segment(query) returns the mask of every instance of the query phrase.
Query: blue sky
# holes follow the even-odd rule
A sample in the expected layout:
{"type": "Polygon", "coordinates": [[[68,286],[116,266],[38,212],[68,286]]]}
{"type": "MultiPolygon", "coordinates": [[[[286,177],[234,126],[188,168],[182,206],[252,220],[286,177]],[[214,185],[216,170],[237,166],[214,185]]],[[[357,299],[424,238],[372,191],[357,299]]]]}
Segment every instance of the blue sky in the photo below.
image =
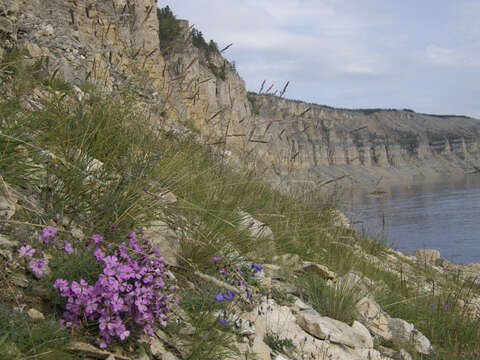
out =
{"type": "Polygon", "coordinates": [[[338,107],[357,108],[363,107],[408,108],[421,112],[444,114],[462,114],[480,118],[480,0],[181,0],[159,1],[159,7],[169,5],[177,17],[187,19],[209,39],[215,40],[221,48],[230,43],[235,44],[224,53],[228,59],[234,61],[249,90],[258,91],[263,80],[279,89],[289,80],[290,84],[285,97],[338,107]]]}

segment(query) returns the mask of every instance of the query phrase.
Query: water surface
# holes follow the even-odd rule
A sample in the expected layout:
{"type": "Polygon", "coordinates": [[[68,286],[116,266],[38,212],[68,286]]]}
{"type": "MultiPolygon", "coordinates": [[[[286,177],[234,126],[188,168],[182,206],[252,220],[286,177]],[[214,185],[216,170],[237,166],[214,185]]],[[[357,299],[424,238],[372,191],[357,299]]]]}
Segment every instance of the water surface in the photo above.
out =
{"type": "Polygon", "coordinates": [[[387,242],[392,247],[411,254],[415,249],[436,249],[440,251],[441,256],[459,264],[475,262],[480,262],[480,176],[472,175],[454,183],[414,186],[406,188],[394,187],[390,193],[381,195],[375,195],[365,194],[348,204],[346,212],[354,223],[354,227],[358,230],[373,234],[387,242]]]}

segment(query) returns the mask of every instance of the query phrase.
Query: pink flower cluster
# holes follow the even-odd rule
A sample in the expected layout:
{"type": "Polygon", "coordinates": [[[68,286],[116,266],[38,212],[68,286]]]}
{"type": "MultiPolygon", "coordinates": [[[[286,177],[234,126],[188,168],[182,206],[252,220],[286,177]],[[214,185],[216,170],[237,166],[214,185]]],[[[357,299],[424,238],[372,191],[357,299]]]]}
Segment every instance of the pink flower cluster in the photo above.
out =
{"type": "MultiPolygon", "coordinates": [[[[166,283],[169,277],[165,264],[157,249],[152,247],[150,243],[143,238],[142,246],[136,241],[136,232],[128,233],[129,245],[124,242],[113,250],[96,247],[92,255],[99,261],[103,262],[103,270],[93,286],[83,280],[70,282],[58,278],[53,285],[66,300],[66,310],[63,315],[62,324],[67,327],[77,327],[83,318],[89,321],[98,321],[98,327],[100,336],[99,347],[106,348],[113,338],[125,339],[130,336],[132,331],[140,327],[145,334],[153,335],[153,326],[156,321],[162,326],[166,326],[171,306],[177,305],[178,299],[174,299],[173,292],[174,288],[166,283]]],[[[95,237],[94,242],[101,238],[95,237]]]]}
{"type": "MultiPolygon", "coordinates": [[[[29,268],[37,277],[41,277],[46,269],[46,265],[41,252],[35,249],[29,244],[23,246],[19,249],[19,253],[21,257],[28,258],[32,258],[29,263],[29,268]]],[[[42,242],[44,246],[49,245],[51,240],[55,238],[58,232],[58,229],[52,226],[47,226],[42,229],[42,233],[38,235],[38,240],[42,242]]],[[[66,241],[65,240],[63,248],[66,253],[72,254],[74,250],[70,242],[66,241]]],[[[58,243],[54,242],[55,247],[60,245],[58,243]]]]}

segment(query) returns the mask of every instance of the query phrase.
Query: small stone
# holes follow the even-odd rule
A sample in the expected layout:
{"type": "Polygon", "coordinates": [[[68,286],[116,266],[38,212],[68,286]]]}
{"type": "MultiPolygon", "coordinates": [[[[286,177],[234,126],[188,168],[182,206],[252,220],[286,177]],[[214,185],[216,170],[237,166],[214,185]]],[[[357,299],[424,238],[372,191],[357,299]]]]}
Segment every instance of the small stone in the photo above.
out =
{"type": "Polygon", "coordinates": [[[292,307],[293,309],[294,310],[298,312],[299,311],[308,310],[312,309],[312,306],[305,303],[301,300],[298,298],[297,297],[292,307]]]}
{"type": "Polygon", "coordinates": [[[178,266],[178,260],[177,255],[180,250],[180,243],[177,234],[171,229],[167,223],[160,220],[156,220],[149,223],[144,231],[145,238],[149,239],[153,245],[158,247],[160,251],[160,254],[164,257],[165,261],[168,265],[174,266],[178,266]]]}
{"type": "Polygon", "coordinates": [[[336,278],[336,274],[328,269],[326,266],[310,262],[303,262],[302,265],[302,270],[307,273],[311,273],[316,274],[323,278],[325,280],[333,280],[336,278]]]}
{"type": "Polygon", "coordinates": [[[47,24],[49,25],[45,26],[44,30],[46,34],[50,36],[54,34],[54,31],[55,33],[53,26],[51,24],[47,24]]]}
{"type": "Polygon", "coordinates": [[[413,360],[412,356],[405,350],[403,348],[401,349],[393,355],[393,358],[396,360],[413,360]]]}
{"type": "Polygon", "coordinates": [[[151,339],[150,348],[150,349],[153,355],[155,356],[162,355],[167,352],[163,344],[158,338],[154,337],[151,339]]]}
{"type": "Polygon", "coordinates": [[[99,349],[94,346],[87,343],[80,342],[71,342],[66,348],[71,351],[80,353],[96,359],[106,359],[110,356],[114,356],[115,360],[131,360],[127,357],[116,354],[111,354],[110,352],[99,349]]]}
{"type": "Polygon", "coordinates": [[[32,308],[27,311],[27,313],[28,317],[33,320],[36,321],[40,320],[44,320],[45,318],[44,314],[37,310],[33,308],[32,308]]]}
{"type": "Polygon", "coordinates": [[[254,218],[248,212],[241,211],[239,215],[241,216],[241,220],[239,224],[240,229],[249,231],[251,237],[256,238],[261,238],[273,240],[274,236],[272,231],[269,226],[259,221],[254,218]]]}
{"type": "Polygon", "coordinates": [[[84,233],[83,232],[80,228],[74,227],[71,231],[72,236],[77,239],[84,239],[85,237],[84,233]]]}
{"type": "Polygon", "coordinates": [[[272,259],[276,262],[292,271],[300,271],[302,267],[302,261],[299,255],[295,254],[291,254],[287,253],[279,256],[276,256],[272,259]]]}
{"type": "Polygon", "coordinates": [[[159,195],[161,199],[167,203],[173,204],[177,202],[177,198],[173,192],[167,190],[163,192],[159,195]]]}
{"type": "Polygon", "coordinates": [[[38,57],[42,56],[42,51],[40,47],[36,44],[31,42],[27,42],[23,44],[23,48],[27,50],[31,57],[35,58],[38,57]]]}

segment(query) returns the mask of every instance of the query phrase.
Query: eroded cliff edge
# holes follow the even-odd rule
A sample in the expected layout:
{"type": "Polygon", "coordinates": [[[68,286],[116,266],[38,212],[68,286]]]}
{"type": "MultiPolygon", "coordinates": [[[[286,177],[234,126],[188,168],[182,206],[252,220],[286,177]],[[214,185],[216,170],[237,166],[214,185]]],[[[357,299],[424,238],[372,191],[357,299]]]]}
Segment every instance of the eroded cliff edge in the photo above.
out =
{"type": "Polygon", "coordinates": [[[319,183],[344,176],[343,180],[355,184],[373,184],[380,187],[389,185],[439,181],[443,177],[458,177],[475,172],[480,160],[478,144],[480,122],[472,118],[461,116],[440,116],[416,113],[410,110],[383,110],[379,109],[347,110],[289,100],[270,95],[249,94],[255,113],[257,127],[265,143],[262,156],[274,165],[276,173],[282,177],[297,180],[310,180],[319,183]]]}
{"type": "Polygon", "coordinates": [[[433,182],[476,172],[480,164],[479,142],[480,121],[462,116],[436,116],[416,113],[409,110],[344,110],[290,100],[267,94],[247,93],[244,81],[229,62],[217,50],[207,54],[192,44],[190,27],[187,21],[179,21],[182,29],[179,41],[181,45],[170,51],[158,39],[157,2],[152,0],[117,0],[102,2],[86,0],[54,0],[50,2],[1,0],[0,29],[4,47],[15,45],[25,49],[35,58],[48,58],[49,72],[57,72],[69,82],[80,86],[86,79],[103,85],[109,91],[115,91],[124,83],[138,84],[139,78],[144,85],[135,90],[142,94],[146,104],[158,107],[158,117],[152,120],[175,128],[182,124],[192,125],[199,130],[199,137],[221,154],[239,163],[249,164],[268,175],[271,180],[286,187],[298,184],[321,184],[336,179],[343,184],[381,189],[399,183],[433,182]]]}

